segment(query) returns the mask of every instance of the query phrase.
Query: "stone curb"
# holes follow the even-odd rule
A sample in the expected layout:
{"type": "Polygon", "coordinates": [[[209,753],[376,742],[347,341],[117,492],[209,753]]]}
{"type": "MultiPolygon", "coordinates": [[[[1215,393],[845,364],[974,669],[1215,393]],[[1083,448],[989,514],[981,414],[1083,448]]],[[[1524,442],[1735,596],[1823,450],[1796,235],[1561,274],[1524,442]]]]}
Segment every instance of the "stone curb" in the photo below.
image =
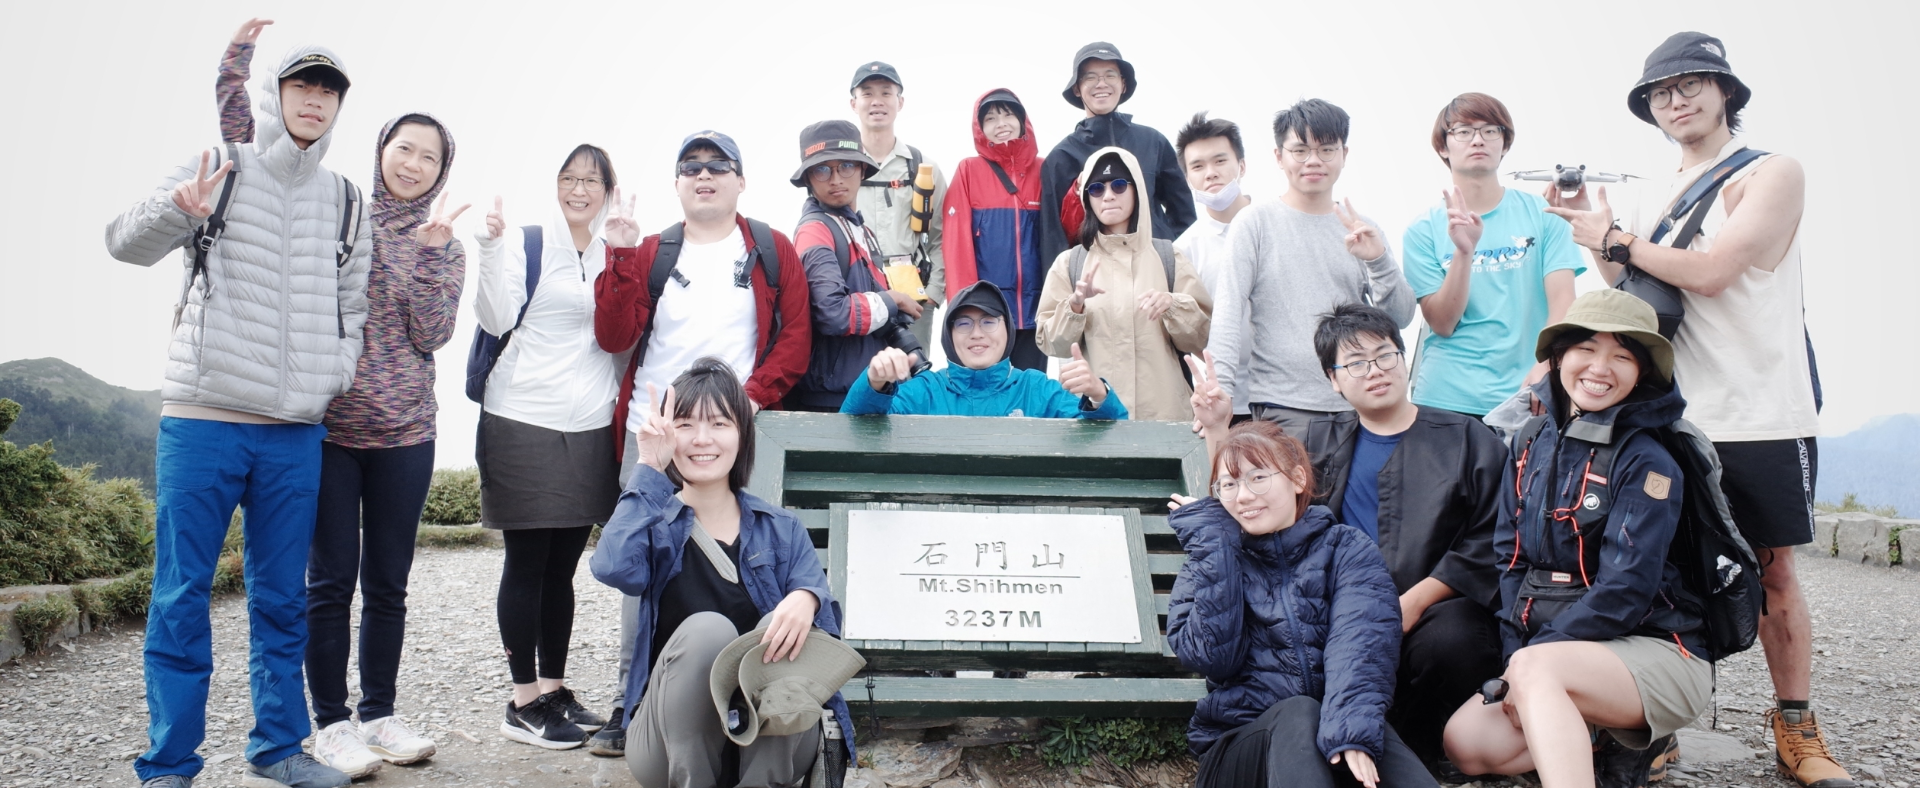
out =
{"type": "Polygon", "coordinates": [[[1868,566],[1897,567],[1920,572],[1920,519],[1886,518],[1863,512],[1817,514],[1814,523],[1814,537],[1812,543],[1796,548],[1798,552],[1811,556],[1833,557],[1868,566]]]}

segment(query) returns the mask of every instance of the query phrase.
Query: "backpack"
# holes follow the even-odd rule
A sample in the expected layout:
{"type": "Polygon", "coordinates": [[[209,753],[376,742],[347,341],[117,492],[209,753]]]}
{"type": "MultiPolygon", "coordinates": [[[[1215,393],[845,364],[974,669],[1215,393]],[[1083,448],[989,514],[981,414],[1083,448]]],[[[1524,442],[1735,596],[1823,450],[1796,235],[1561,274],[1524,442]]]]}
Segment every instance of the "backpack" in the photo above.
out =
{"type": "MultiPolygon", "coordinates": [[[[1681,216],[1691,215],[1673,238],[1671,247],[1685,250],[1699,233],[1705,218],[1725,182],[1735,173],[1767,154],[1763,151],[1743,147],[1715,167],[1702,174],[1665,213],[1656,229],[1646,240],[1651,244],[1660,245],[1681,216]]],[[[1656,278],[1630,263],[1624,264],[1623,274],[1614,287],[1639,297],[1654,307],[1659,320],[1659,334],[1672,341],[1685,315],[1684,302],[1679,288],[1656,278]]]]}
{"type": "MultiPolygon", "coordinates": [[[[189,241],[188,252],[191,256],[189,274],[175,309],[174,322],[177,326],[196,281],[202,285],[203,304],[211,294],[213,286],[207,264],[209,253],[224,234],[232,196],[241,170],[237,143],[226,143],[224,160],[233,164],[224,179],[221,194],[213,212],[201,226],[195,229],[189,241]]],[[[351,181],[335,173],[343,194],[343,213],[338,226],[340,233],[336,243],[336,283],[340,272],[352,257],[360,223],[360,192],[351,181]]],[[[336,286],[336,313],[338,337],[345,339],[344,315],[336,286]]],[[[216,169],[222,162],[217,159],[211,163],[216,169]]]]}
{"type": "Polygon", "coordinates": [[[513,328],[496,337],[477,325],[467,358],[465,393],[471,401],[484,404],[484,395],[489,377],[511,338],[514,329],[519,327],[535,294],[542,273],[543,243],[543,230],[538,224],[523,227],[526,268],[525,280],[526,298],[519,310],[513,328]]]}
{"type": "MultiPolygon", "coordinates": [[[[1756,642],[1760,618],[1765,612],[1765,594],[1761,584],[1762,567],[1735,524],[1721,484],[1722,467],[1711,441],[1690,422],[1679,418],[1670,425],[1649,430],[1680,466],[1683,482],[1681,518],[1668,551],[1668,561],[1679,568],[1684,588],[1699,600],[1705,640],[1717,659],[1744,652],[1756,642]]],[[[1612,488],[1604,481],[1612,478],[1615,453],[1639,429],[1632,429],[1604,445],[1596,444],[1589,466],[1582,504],[1573,517],[1577,534],[1597,534],[1603,528],[1613,501],[1612,488]]],[[[1570,578],[1538,581],[1530,576],[1545,570],[1534,570],[1523,584],[1523,593],[1538,588],[1553,610],[1542,608],[1541,627],[1558,611],[1585,594],[1586,586],[1574,586],[1570,578]]],[[[1540,433],[1548,416],[1533,416],[1517,434],[1513,444],[1523,468],[1532,442],[1540,433]]],[[[1582,540],[1582,566],[1598,566],[1601,538],[1588,543],[1582,540]]]]}
{"type": "MultiPolygon", "coordinates": [[[[905,188],[911,190],[914,186],[914,180],[924,160],[922,153],[915,147],[908,144],[909,160],[905,180],[878,180],[862,179],[860,187],[881,187],[887,190],[883,194],[887,207],[892,207],[892,191],[905,188]]],[[[930,257],[924,246],[926,235],[922,233],[913,253],[914,261],[920,272],[923,282],[929,275],[930,257]]]]}
{"type": "MultiPolygon", "coordinates": [[[[802,215],[798,226],[803,226],[809,222],[816,221],[827,227],[834,243],[834,252],[844,282],[850,275],[852,261],[850,251],[850,241],[844,229],[832,215],[822,211],[811,211],[802,215]]],[[[870,260],[877,252],[875,248],[877,244],[871,242],[872,231],[863,226],[869,240],[867,244],[870,254],[870,260]]],[[[883,290],[887,289],[888,282],[884,278],[875,284],[883,290]]]]}
{"type": "MultiPolygon", "coordinates": [[[[756,366],[763,364],[773,348],[783,326],[783,317],[778,308],[780,280],[780,263],[771,228],[765,223],[749,218],[747,222],[754,244],[754,251],[764,276],[774,296],[775,307],[772,317],[771,329],[756,360],[756,366]]],[[[648,284],[648,303],[656,306],[665,290],[668,280],[676,276],[677,259],[684,244],[684,223],[676,223],[662,231],[650,270],[648,284]]],[[[648,343],[653,332],[653,311],[649,310],[648,320],[636,349],[635,365],[643,364],[648,343]]]]}

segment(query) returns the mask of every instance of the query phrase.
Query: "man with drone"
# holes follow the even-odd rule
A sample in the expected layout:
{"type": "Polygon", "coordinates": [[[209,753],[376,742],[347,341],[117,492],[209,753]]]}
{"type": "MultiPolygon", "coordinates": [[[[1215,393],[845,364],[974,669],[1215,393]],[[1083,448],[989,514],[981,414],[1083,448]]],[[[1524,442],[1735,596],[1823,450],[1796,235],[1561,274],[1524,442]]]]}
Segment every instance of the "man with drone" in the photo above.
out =
{"type": "Polygon", "coordinates": [[[1603,186],[1591,202],[1584,187],[1567,199],[1550,186],[1548,211],[1569,221],[1574,241],[1590,249],[1608,280],[1650,301],[1660,312],[1661,331],[1673,339],[1677,381],[1689,404],[1684,415],[1711,439],[1724,469],[1721,483],[1735,521],[1760,560],[1767,605],[1758,630],[1779,704],[1768,712],[1780,771],[1807,788],[1850,788],[1855,784],[1829,751],[1810,703],[1811,621],[1796,574],[1793,547],[1813,541],[1812,504],[1817,470],[1818,388],[1803,318],[1803,268],[1798,230],[1805,203],[1805,175],[1799,161],[1747,148],[1734,137],[1753,91],[1733,74],[1720,39],[1687,31],[1668,38],[1645,62],[1644,74],[1627,96],[1628,109],[1678,144],[1683,156],[1663,201],[1650,203],[1618,225],[1603,186]]]}

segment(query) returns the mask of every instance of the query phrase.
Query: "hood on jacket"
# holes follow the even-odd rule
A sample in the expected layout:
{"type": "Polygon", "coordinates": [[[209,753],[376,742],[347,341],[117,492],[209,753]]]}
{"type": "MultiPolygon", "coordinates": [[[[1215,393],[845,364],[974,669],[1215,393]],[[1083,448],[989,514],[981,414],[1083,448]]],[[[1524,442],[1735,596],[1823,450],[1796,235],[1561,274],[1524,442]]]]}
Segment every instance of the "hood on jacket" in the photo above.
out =
{"type": "MultiPolygon", "coordinates": [[[[329,48],[313,45],[294,47],[285,54],[279,66],[261,75],[260,84],[261,93],[255,120],[257,150],[273,166],[278,163],[281,155],[289,155],[294,159],[287,164],[302,170],[301,174],[312,169],[325,156],[334,130],[338,127],[340,114],[344,111],[344,95],[326,131],[304,151],[299,150],[285,124],[280,96],[280,74],[299,60],[313,54],[323,55],[336,63],[342,62],[329,48]],[[293,154],[275,154],[282,147],[292,150],[293,154]]],[[[343,62],[340,70],[345,71],[343,62]]]]}
{"type": "Polygon", "coordinates": [[[423,224],[429,216],[430,207],[447,182],[454,161],[455,143],[450,133],[438,119],[428,113],[416,112],[405,114],[388,121],[382,128],[376,139],[375,164],[372,198],[369,208],[371,219],[382,227],[395,231],[402,231],[423,224]],[[402,123],[419,123],[423,120],[437,130],[443,145],[440,173],[435,183],[420,196],[411,200],[395,199],[386,187],[382,163],[384,150],[402,123]]]}
{"type": "Polygon", "coordinates": [[[980,156],[998,164],[1011,176],[1026,171],[1039,156],[1032,122],[1025,112],[1021,111],[1022,132],[1020,136],[1003,144],[993,144],[987,140],[980,120],[986,104],[992,101],[1006,101],[1010,96],[1012,101],[1019,102],[1017,95],[1004,88],[997,88],[979,96],[974,106],[972,130],[975,147],[980,156]]]}
{"type": "Polygon", "coordinates": [[[1113,146],[1098,149],[1085,158],[1077,184],[1079,191],[1078,199],[1084,216],[1092,213],[1090,198],[1084,189],[1090,181],[1099,162],[1110,154],[1118,157],[1127,171],[1126,179],[1135,198],[1133,218],[1134,224],[1129,234],[1139,234],[1145,237],[1152,237],[1152,206],[1145,194],[1145,186],[1141,181],[1141,166],[1136,156],[1125,148],[1113,146]]]}
{"type": "MultiPolygon", "coordinates": [[[[545,243],[555,243],[557,239],[570,238],[570,229],[564,209],[560,206],[556,192],[549,192],[556,197],[554,203],[549,203],[550,217],[548,229],[559,234],[551,238],[545,239],[545,243]]],[[[614,204],[614,190],[610,188],[603,192],[602,205],[589,225],[590,237],[601,238],[604,225],[614,204]]],[[[556,175],[572,162],[570,158],[561,162],[561,166],[552,171],[556,175]]]]}
{"type": "Polygon", "coordinates": [[[1626,399],[1602,411],[1582,413],[1575,419],[1568,419],[1573,404],[1557,381],[1559,371],[1555,369],[1534,385],[1533,392],[1543,402],[1549,403],[1549,413],[1554,414],[1563,435],[1595,443],[1610,443],[1614,426],[1640,429],[1664,427],[1681,418],[1686,408],[1686,402],[1676,383],[1663,389],[1647,386],[1636,386],[1626,399]]]}
{"type": "Polygon", "coordinates": [[[1008,328],[1001,361],[1007,361],[1012,356],[1014,332],[1007,318],[1011,313],[1009,304],[1002,290],[991,281],[981,280],[964,289],[947,303],[941,343],[951,366],[966,368],[959,361],[959,356],[952,340],[953,328],[959,312],[964,307],[972,306],[1002,318],[1002,324],[1008,328]]]}

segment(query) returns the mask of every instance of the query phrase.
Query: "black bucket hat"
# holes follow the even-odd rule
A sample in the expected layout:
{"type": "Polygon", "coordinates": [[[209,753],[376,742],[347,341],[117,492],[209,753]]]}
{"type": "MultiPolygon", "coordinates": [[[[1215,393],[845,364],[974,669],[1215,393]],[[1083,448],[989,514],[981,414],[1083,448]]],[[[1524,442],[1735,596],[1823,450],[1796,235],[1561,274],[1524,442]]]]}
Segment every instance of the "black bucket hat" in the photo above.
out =
{"type": "Polygon", "coordinates": [[[1698,32],[1681,32],[1669,37],[1647,57],[1642,76],[1628,96],[1628,105],[1634,115],[1649,124],[1658,125],[1653,116],[1646,95],[1651,85],[1683,74],[1712,73],[1725,75],[1735,85],[1732,94],[1726,97],[1726,110],[1730,116],[1745,108],[1753,92],[1734,75],[1725,54],[1726,50],[1720,39],[1698,32]]]}
{"type": "Polygon", "coordinates": [[[1023,104],[1013,92],[1003,87],[992,91],[980,100],[977,107],[976,125],[984,125],[984,115],[990,106],[997,103],[1009,105],[1010,109],[1016,116],[1024,132],[1027,122],[1027,115],[1023,104]]]}
{"type": "Polygon", "coordinates": [[[840,160],[855,161],[864,165],[866,177],[871,178],[880,168],[862,149],[859,132],[851,122],[843,120],[830,120],[815,123],[806,127],[800,134],[800,146],[802,162],[791,178],[792,186],[807,188],[806,171],[813,166],[827,162],[840,160]]]}
{"type": "MultiPolygon", "coordinates": [[[[959,357],[952,341],[953,325],[958,318],[960,310],[966,307],[975,307],[990,316],[1004,318],[1011,312],[1003,291],[993,282],[982,279],[964,289],[948,302],[941,341],[947,357],[956,364],[959,357]]],[[[1001,361],[1011,357],[1013,349],[1013,330],[1007,332],[1007,341],[1001,361]]]]}
{"type": "Polygon", "coordinates": [[[1131,98],[1137,86],[1135,70],[1132,64],[1123,59],[1118,49],[1110,43],[1097,41],[1084,46],[1077,52],[1073,62],[1070,80],[1062,94],[1066,101],[1077,108],[1085,109],[1083,102],[1076,92],[1081,70],[1087,60],[1108,60],[1117,62],[1125,85],[1119,103],[1123,103],[1131,98]]]}

